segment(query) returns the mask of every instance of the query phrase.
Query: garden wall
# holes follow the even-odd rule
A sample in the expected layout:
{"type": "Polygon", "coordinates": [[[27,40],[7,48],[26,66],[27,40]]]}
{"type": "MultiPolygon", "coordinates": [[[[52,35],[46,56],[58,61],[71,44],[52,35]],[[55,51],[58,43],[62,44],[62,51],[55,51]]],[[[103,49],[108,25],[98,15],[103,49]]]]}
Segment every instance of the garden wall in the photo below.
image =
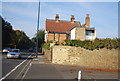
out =
{"type": "Polygon", "coordinates": [[[111,49],[111,50],[103,48],[103,49],[96,50],[90,51],[92,50],[87,50],[83,48],[79,47],[67,46],[54,46],[52,49],[52,62],[55,63],[59,64],[72,65],[77,65],[82,67],[95,68],[111,69],[118,69],[118,49],[111,49]]]}
{"type": "Polygon", "coordinates": [[[52,50],[44,49],[43,52],[44,56],[47,57],[48,60],[52,61],[52,52],[51,54],[52,50]]]}

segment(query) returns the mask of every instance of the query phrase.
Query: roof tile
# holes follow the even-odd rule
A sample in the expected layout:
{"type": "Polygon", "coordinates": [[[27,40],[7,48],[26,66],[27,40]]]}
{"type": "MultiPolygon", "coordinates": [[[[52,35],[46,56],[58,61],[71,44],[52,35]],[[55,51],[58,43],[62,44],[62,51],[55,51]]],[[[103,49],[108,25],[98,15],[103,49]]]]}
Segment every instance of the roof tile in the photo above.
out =
{"type": "Polygon", "coordinates": [[[71,29],[76,26],[80,26],[80,23],[78,22],[71,23],[70,21],[61,21],[61,20],[58,22],[57,22],[54,20],[48,20],[47,18],[46,23],[46,31],[59,32],[65,32],[71,29]]]}

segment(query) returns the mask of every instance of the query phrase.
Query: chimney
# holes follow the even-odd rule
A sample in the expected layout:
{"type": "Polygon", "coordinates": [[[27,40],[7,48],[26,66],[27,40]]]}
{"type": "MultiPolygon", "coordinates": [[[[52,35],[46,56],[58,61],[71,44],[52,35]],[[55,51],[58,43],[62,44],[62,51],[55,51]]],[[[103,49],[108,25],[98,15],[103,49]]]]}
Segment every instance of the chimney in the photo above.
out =
{"type": "Polygon", "coordinates": [[[71,15],[71,22],[74,23],[75,17],[74,19],[74,15],[71,15]]]}
{"type": "Polygon", "coordinates": [[[59,14],[56,14],[55,19],[57,21],[59,21],[59,14]]]}
{"type": "Polygon", "coordinates": [[[85,23],[86,21],[86,27],[90,27],[90,19],[89,14],[86,14],[86,18],[85,23]]]}

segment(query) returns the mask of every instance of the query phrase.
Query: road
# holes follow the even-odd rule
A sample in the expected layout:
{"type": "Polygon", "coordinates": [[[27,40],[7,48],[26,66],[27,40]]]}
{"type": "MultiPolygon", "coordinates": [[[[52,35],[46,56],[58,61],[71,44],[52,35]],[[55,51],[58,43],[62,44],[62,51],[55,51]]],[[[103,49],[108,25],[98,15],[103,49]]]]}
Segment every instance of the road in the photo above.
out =
{"type": "Polygon", "coordinates": [[[29,64],[33,58],[34,54],[35,53],[25,53],[21,55],[23,56],[19,59],[8,59],[6,58],[6,54],[1,54],[0,53],[0,58],[1,56],[2,55],[2,75],[3,79],[20,79],[23,75],[25,71],[28,67],[27,68],[27,64],[29,64]]]}
{"type": "Polygon", "coordinates": [[[3,81],[20,81],[29,80],[27,81],[32,80],[30,81],[35,80],[39,80],[37,81],[41,80],[44,81],[43,79],[47,79],[45,81],[47,80],[48,81],[49,79],[53,80],[53,79],[55,80],[64,79],[64,78],[60,72],[55,68],[55,66],[50,63],[51,64],[43,62],[45,59],[42,54],[40,55],[39,56],[39,61],[35,61],[35,58],[33,61],[34,56],[36,54],[33,53],[29,53],[27,54],[23,54],[21,59],[6,59],[6,55],[4,54],[2,58],[3,62],[2,60],[3,65],[2,63],[3,66],[2,67],[3,73],[2,71],[3,76],[1,77],[3,77],[3,81]],[[31,57],[28,59],[26,58],[31,57]],[[18,67],[18,68],[15,67],[19,66],[18,67]],[[33,55],[31,54],[35,54],[34,55],[33,55]],[[31,63],[31,68],[30,66],[31,63]],[[33,56],[30,56],[31,55],[33,56]]]}

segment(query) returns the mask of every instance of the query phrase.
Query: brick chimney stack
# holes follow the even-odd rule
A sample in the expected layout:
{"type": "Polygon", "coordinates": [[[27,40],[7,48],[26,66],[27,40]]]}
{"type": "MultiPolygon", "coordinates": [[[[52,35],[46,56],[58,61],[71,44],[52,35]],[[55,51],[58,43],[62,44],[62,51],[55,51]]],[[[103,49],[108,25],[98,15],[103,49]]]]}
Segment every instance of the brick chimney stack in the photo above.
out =
{"type": "Polygon", "coordinates": [[[75,17],[74,19],[74,15],[71,15],[71,22],[74,23],[75,17]]]}
{"type": "Polygon", "coordinates": [[[59,14],[56,14],[55,19],[57,21],[59,21],[59,14]]]}
{"type": "Polygon", "coordinates": [[[86,23],[86,27],[90,27],[90,19],[89,14],[86,14],[86,18],[85,23],[86,21],[85,25],[86,23]]]}

